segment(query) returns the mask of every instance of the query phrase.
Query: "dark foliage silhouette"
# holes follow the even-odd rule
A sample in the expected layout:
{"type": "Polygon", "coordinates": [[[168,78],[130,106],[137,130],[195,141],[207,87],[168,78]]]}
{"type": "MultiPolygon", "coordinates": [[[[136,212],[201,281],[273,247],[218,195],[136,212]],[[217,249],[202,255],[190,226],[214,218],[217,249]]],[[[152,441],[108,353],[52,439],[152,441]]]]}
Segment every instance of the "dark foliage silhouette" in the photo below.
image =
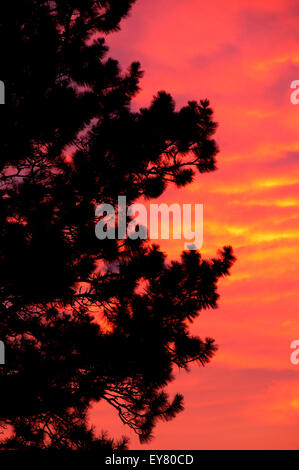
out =
{"type": "Polygon", "coordinates": [[[214,260],[204,260],[198,252],[183,252],[180,262],[167,263],[159,248],[141,240],[98,240],[95,236],[95,206],[103,201],[117,205],[117,195],[126,194],[128,205],[141,196],[157,198],[171,182],[179,187],[191,183],[195,170],[202,173],[214,170],[217,150],[213,137],[216,127],[208,101],[190,102],[177,112],[173,98],[165,92],[159,92],[148,108],[133,113],[130,106],[142,74],[139,63],[133,63],[125,74],[116,61],[108,57],[104,36],[119,28],[120,21],[128,12],[134,1],[62,0],[58,1],[12,0],[0,5],[0,43],[6,45],[1,54],[0,77],[6,84],[6,105],[0,107],[1,130],[0,149],[0,338],[6,343],[6,365],[0,367],[0,423],[11,430],[10,437],[2,440],[1,448],[80,449],[126,448],[126,439],[117,444],[105,436],[97,437],[86,421],[91,403],[104,399],[117,410],[121,420],[129,426],[145,441],[150,438],[157,419],[170,420],[183,408],[182,396],[168,397],[165,387],[172,379],[176,367],[187,369],[189,363],[207,364],[217,348],[211,338],[203,340],[190,334],[189,325],[203,309],[217,308],[217,280],[228,273],[234,259],[230,247],[224,248],[214,260]]]}

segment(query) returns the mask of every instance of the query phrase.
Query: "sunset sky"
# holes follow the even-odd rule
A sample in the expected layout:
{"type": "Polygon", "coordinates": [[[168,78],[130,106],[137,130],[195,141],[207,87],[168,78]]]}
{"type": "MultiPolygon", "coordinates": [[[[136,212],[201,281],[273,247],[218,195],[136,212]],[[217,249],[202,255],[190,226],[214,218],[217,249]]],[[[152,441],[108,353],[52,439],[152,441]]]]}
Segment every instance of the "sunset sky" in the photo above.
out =
{"type": "MultiPolygon", "coordinates": [[[[183,189],[169,188],[160,201],[204,204],[204,235],[203,254],[213,257],[219,248],[228,244],[233,246],[237,260],[230,277],[221,282],[219,309],[215,311],[204,311],[191,329],[202,337],[209,336],[215,338],[220,350],[207,368],[192,367],[190,374],[181,371],[169,388],[170,393],[179,392],[185,396],[185,411],[170,423],[159,423],[155,430],[155,439],[142,447],[134,434],[120,424],[117,414],[110,407],[99,404],[93,411],[99,430],[104,429],[117,438],[126,435],[131,439],[130,449],[299,449],[299,367],[290,363],[290,343],[299,337],[298,281],[299,273],[299,106],[290,103],[291,82],[299,78],[299,1],[277,0],[238,0],[205,2],[201,0],[137,0],[128,18],[121,23],[121,31],[109,36],[110,53],[125,69],[132,61],[139,60],[145,73],[141,85],[142,89],[134,101],[134,107],[147,106],[158,90],[166,90],[172,94],[179,108],[189,100],[208,98],[215,112],[215,119],[220,124],[215,137],[220,147],[217,172],[199,176],[193,184],[183,189]]],[[[160,245],[172,259],[177,258],[184,247],[181,241],[164,242],[160,245]]]]}

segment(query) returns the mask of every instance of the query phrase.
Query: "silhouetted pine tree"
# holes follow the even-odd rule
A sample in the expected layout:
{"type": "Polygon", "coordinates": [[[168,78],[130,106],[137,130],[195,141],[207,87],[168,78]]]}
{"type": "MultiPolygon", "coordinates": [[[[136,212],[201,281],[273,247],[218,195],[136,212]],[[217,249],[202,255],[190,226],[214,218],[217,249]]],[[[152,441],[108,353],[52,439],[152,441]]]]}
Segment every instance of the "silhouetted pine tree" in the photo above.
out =
{"type": "Polygon", "coordinates": [[[119,28],[120,21],[128,12],[133,1],[55,0],[11,0],[0,5],[0,41],[2,45],[0,75],[6,86],[6,105],[0,107],[1,130],[0,155],[0,339],[6,342],[6,365],[0,367],[0,417],[2,425],[12,427],[13,433],[2,444],[3,448],[89,449],[126,446],[126,441],[116,444],[104,436],[97,438],[85,419],[92,401],[105,400],[117,409],[121,420],[138,433],[142,441],[149,439],[157,419],[171,420],[182,408],[182,395],[176,395],[171,401],[165,391],[176,367],[187,369],[189,363],[207,364],[217,348],[211,338],[203,340],[190,334],[188,325],[205,309],[217,307],[217,281],[222,276],[227,275],[234,259],[230,248],[224,248],[217,258],[207,261],[196,252],[184,252],[180,262],[167,263],[159,248],[139,240],[98,240],[94,235],[96,205],[105,201],[116,205],[118,195],[126,194],[128,205],[142,195],[151,198],[158,197],[170,182],[182,186],[192,181],[194,171],[206,172],[215,170],[216,145],[212,137],[216,128],[208,101],[190,102],[178,112],[171,96],[160,91],[148,108],[133,113],[130,106],[142,74],[138,63],[133,63],[124,74],[117,61],[108,57],[105,36],[119,28]]]}

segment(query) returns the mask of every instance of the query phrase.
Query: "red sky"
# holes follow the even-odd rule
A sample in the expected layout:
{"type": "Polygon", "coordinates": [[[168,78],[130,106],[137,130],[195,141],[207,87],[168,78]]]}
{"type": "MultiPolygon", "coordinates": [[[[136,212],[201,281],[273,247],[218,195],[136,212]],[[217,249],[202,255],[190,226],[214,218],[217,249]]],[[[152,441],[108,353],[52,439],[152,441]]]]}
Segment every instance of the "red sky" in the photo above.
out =
{"type": "MultiPolygon", "coordinates": [[[[161,200],[169,202],[204,203],[204,237],[203,252],[208,256],[215,255],[218,248],[231,243],[238,259],[231,276],[220,284],[220,302],[218,311],[203,311],[193,328],[201,336],[213,336],[220,348],[213,361],[205,368],[193,367],[190,373],[180,372],[168,391],[184,393],[186,410],[170,423],[158,424],[155,431],[155,440],[142,447],[129,429],[122,426],[111,407],[99,405],[93,411],[99,429],[107,429],[113,437],[130,436],[132,449],[299,449],[299,367],[290,363],[290,341],[299,338],[298,293],[299,267],[299,107],[290,103],[290,83],[299,77],[299,5],[297,1],[279,0],[238,0],[205,2],[201,0],[137,0],[129,18],[123,21],[121,31],[110,36],[111,56],[119,59],[124,68],[133,60],[141,61],[145,74],[141,84],[142,89],[133,106],[147,106],[158,89],[171,92],[179,108],[190,99],[209,98],[219,124],[216,139],[220,147],[217,172],[200,176],[193,184],[182,190],[170,188],[161,200]]],[[[184,243],[176,241],[160,243],[172,259],[178,257],[184,243]]]]}

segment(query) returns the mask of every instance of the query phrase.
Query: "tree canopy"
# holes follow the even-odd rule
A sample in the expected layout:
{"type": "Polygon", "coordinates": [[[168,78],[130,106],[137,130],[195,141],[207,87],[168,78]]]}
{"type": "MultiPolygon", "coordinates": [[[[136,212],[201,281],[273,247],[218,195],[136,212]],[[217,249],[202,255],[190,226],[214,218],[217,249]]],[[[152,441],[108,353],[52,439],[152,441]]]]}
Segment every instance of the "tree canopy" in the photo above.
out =
{"type": "Polygon", "coordinates": [[[175,368],[187,369],[190,362],[205,365],[217,350],[213,339],[196,337],[190,333],[190,323],[197,318],[202,310],[217,307],[217,281],[228,273],[234,259],[231,247],[224,247],[214,259],[206,260],[196,251],[184,251],[179,262],[168,262],[159,247],[143,240],[98,240],[94,234],[96,205],[103,202],[116,204],[118,195],[126,195],[129,204],[141,197],[156,198],[171,184],[181,187],[191,182],[195,173],[215,171],[217,146],[213,138],[217,126],[208,100],[190,102],[177,111],[172,97],[164,91],[158,92],[149,107],[133,112],[131,101],[138,91],[142,73],[139,62],[134,63],[124,72],[117,61],[109,57],[105,36],[118,28],[134,2],[129,0],[62,0],[56,1],[12,0],[0,4],[0,42],[5,45],[0,62],[0,78],[5,84],[6,104],[0,107],[1,130],[0,155],[0,338],[6,344],[6,365],[0,367],[0,423],[12,432],[1,443],[2,448],[79,449],[124,448],[127,441],[117,443],[103,435],[99,437],[88,423],[87,414],[92,403],[105,400],[117,410],[121,420],[135,431],[143,442],[150,439],[157,420],[169,420],[183,409],[183,398],[179,393],[171,399],[167,393],[166,386],[174,377],[175,368]]]}

